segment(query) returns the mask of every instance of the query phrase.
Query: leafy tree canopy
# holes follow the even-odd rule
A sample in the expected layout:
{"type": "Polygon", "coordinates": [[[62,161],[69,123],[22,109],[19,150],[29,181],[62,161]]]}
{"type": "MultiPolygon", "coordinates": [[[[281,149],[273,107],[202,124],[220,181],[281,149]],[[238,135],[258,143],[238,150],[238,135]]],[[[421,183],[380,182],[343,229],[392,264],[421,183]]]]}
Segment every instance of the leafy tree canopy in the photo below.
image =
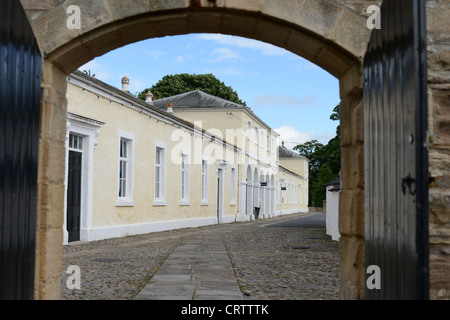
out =
{"type": "Polygon", "coordinates": [[[148,91],[152,92],[153,96],[157,99],[168,97],[187,92],[193,91],[199,89],[209,94],[246,106],[246,103],[239,98],[237,92],[229,86],[227,86],[212,74],[192,74],[182,73],[184,74],[166,75],[158,82],[150,88],[146,89],[138,94],[138,98],[145,100],[145,93],[148,91]]]}
{"type": "MultiPolygon", "coordinates": [[[[338,124],[336,131],[336,136],[329,141],[325,146],[316,140],[309,141],[303,144],[298,145],[293,149],[310,160],[309,165],[309,201],[311,205],[321,206],[326,197],[325,184],[339,177],[341,165],[340,127],[338,124]]],[[[336,121],[340,121],[340,105],[337,105],[333,110],[333,112],[330,117],[331,120],[336,121]]]]}

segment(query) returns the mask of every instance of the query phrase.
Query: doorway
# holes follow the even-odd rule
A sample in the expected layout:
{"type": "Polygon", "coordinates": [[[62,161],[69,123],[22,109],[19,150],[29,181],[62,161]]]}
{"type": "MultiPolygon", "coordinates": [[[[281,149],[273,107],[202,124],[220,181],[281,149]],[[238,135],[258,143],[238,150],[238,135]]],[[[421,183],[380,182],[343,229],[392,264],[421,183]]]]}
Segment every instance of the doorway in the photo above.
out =
{"type": "Polygon", "coordinates": [[[67,201],[67,229],[69,237],[68,240],[69,242],[76,241],[80,240],[80,225],[81,203],[81,183],[82,161],[82,153],[74,151],[69,151],[68,168],[68,178],[67,201]]]}

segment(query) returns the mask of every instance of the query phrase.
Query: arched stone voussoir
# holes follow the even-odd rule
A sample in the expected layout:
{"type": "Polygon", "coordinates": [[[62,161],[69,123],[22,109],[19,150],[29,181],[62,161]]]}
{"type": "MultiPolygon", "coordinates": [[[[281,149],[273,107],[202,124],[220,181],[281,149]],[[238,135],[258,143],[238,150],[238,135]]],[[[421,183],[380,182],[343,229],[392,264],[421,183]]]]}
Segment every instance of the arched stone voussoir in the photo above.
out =
{"type": "Polygon", "coordinates": [[[91,1],[85,0],[57,2],[49,0],[47,6],[33,6],[34,0],[21,0],[27,12],[44,56],[64,71],[68,73],[96,57],[127,44],[150,38],[191,33],[220,33],[246,37],[263,41],[284,48],[309,60],[339,78],[353,65],[359,64],[371,32],[365,26],[365,19],[357,12],[329,0],[288,0],[284,1],[264,0],[216,0],[215,5],[206,0],[172,0],[168,1],[146,0],[115,1],[111,0],[91,1]],[[75,13],[67,9],[72,5],[79,7],[80,19],[80,29],[68,27],[67,22],[75,13]]]}

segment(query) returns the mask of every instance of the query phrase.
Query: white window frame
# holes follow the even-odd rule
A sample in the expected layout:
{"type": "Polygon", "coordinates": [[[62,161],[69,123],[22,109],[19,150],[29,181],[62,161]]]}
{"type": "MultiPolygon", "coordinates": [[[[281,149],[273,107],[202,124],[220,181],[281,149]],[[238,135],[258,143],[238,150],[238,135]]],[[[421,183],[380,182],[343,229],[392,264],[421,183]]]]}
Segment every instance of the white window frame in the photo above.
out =
{"type": "Polygon", "coordinates": [[[247,137],[249,141],[252,141],[252,129],[253,131],[252,124],[252,123],[249,119],[248,124],[248,137],[247,137]]]}
{"type": "Polygon", "coordinates": [[[273,155],[275,152],[275,139],[273,136],[271,139],[271,149],[273,155]]]}
{"type": "Polygon", "coordinates": [[[201,172],[201,205],[209,205],[208,196],[208,181],[209,177],[208,172],[209,170],[208,165],[209,167],[208,160],[206,159],[202,159],[201,172]]]}
{"type": "Polygon", "coordinates": [[[267,146],[267,150],[269,153],[270,149],[270,137],[268,133],[266,133],[266,137],[267,141],[266,140],[267,146]]]}
{"type": "Polygon", "coordinates": [[[117,197],[116,206],[134,206],[134,168],[134,135],[126,132],[119,131],[118,148],[118,174],[117,197]],[[120,186],[120,172],[121,162],[126,160],[127,161],[126,172],[126,187],[125,196],[119,196],[120,186]],[[127,158],[121,158],[120,154],[120,150],[122,141],[127,141],[126,148],[127,146],[127,158]]]}
{"type": "Polygon", "coordinates": [[[236,167],[232,165],[231,170],[230,178],[231,182],[231,189],[230,187],[231,193],[231,198],[230,205],[236,205],[237,191],[237,184],[236,167]]]}
{"type": "Polygon", "coordinates": [[[154,197],[153,206],[162,206],[166,205],[166,144],[159,142],[155,142],[155,157],[154,180],[154,197]],[[158,149],[160,151],[159,153],[160,157],[158,165],[157,161],[158,149]],[[159,182],[156,180],[157,174],[157,170],[159,170],[159,182]],[[156,195],[158,190],[159,196],[156,195]]]}
{"type": "Polygon", "coordinates": [[[186,153],[182,152],[181,154],[180,171],[180,205],[190,205],[189,194],[190,189],[189,186],[189,173],[190,169],[189,162],[189,155],[186,153]]]}
{"type": "Polygon", "coordinates": [[[255,132],[256,140],[255,142],[258,146],[259,144],[259,133],[258,128],[259,127],[255,126],[255,132]]]}

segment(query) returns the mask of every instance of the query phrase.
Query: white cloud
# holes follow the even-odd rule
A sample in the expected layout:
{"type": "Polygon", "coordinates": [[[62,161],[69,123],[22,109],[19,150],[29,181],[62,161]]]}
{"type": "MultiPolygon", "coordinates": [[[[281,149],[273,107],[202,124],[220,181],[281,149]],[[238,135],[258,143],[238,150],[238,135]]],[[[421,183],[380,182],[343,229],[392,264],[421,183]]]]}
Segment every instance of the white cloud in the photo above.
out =
{"type": "Polygon", "coordinates": [[[318,134],[314,131],[306,132],[301,131],[291,126],[286,125],[279,128],[274,129],[280,136],[280,140],[285,142],[285,147],[291,150],[294,147],[299,144],[302,144],[308,141],[313,140],[317,140],[321,143],[324,144],[328,143],[329,140],[335,136],[335,134],[329,133],[318,134]]]}
{"type": "Polygon", "coordinates": [[[175,59],[175,63],[182,63],[184,61],[184,57],[183,56],[179,56],[175,59]]]}
{"type": "Polygon", "coordinates": [[[239,37],[220,34],[202,34],[197,37],[204,40],[211,40],[216,42],[220,44],[234,46],[242,48],[247,48],[261,51],[265,55],[280,56],[284,55],[288,53],[286,50],[267,43],[256,40],[245,38],[239,37]]]}
{"type": "Polygon", "coordinates": [[[255,97],[254,100],[256,106],[264,106],[262,105],[277,106],[282,108],[291,107],[302,107],[309,106],[313,105],[317,98],[317,96],[313,95],[301,98],[294,96],[277,95],[271,94],[266,94],[264,95],[255,97]]]}
{"type": "Polygon", "coordinates": [[[145,52],[146,54],[154,59],[158,59],[163,56],[167,54],[165,51],[154,49],[156,50],[145,50],[145,52]]]}
{"type": "Polygon", "coordinates": [[[215,57],[210,61],[215,63],[219,62],[232,61],[238,61],[242,59],[242,57],[236,52],[230,49],[226,48],[216,48],[210,55],[215,57]]]}

